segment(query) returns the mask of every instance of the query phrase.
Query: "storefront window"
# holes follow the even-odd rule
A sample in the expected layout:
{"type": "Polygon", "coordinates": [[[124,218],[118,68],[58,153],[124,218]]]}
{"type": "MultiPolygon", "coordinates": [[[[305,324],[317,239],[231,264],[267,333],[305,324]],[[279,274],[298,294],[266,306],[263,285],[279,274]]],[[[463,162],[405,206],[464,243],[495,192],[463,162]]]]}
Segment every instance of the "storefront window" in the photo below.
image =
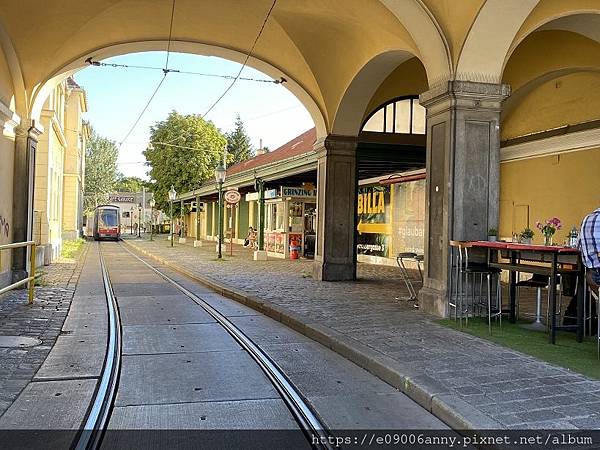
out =
{"type": "Polygon", "coordinates": [[[301,202],[289,202],[289,222],[288,226],[290,232],[302,232],[303,228],[303,208],[301,202]]]}
{"type": "Polygon", "coordinates": [[[285,204],[282,202],[277,202],[273,203],[268,203],[266,206],[266,229],[269,231],[285,231],[285,204]]]}
{"type": "Polygon", "coordinates": [[[305,233],[312,234],[316,233],[316,203],[305,203],[305,223],[304,225],[305,229],[305,233]]]}

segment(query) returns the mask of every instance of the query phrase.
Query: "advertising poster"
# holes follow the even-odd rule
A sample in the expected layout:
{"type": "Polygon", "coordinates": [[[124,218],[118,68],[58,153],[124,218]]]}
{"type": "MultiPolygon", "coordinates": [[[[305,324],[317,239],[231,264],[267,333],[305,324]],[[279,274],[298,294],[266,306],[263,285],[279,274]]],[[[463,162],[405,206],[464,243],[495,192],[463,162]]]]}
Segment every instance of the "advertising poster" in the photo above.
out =
{"type": "Polygon", "coordinates": [[[425,179],[411,182],[401,183],[392,185],[394,202],[394,211],[392,227],[393,239],[393,250],[394,254],[401,252],[413,252],[419,254],[424,254],[425,201],[425,179]]]}
{"type": "Polygon", "coordinates": [[[390,227],[390,219],[391,215],[390,204],[390,186],[372,185],[370,186],[360,186],[358,190],[357,207],[358,222],[357,231],[357,254],[384,257],[389,257],[390,227]]]}

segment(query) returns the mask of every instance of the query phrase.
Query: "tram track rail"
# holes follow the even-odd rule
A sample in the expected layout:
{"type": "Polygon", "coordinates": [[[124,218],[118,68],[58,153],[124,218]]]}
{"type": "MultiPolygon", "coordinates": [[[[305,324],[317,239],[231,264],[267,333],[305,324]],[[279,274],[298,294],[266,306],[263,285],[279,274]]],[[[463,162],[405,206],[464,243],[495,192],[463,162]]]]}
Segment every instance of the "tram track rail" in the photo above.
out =
{"type": "Polygon", "coordinates": [[[98,248],[103,284],[107,301],[108,317],[108,332],[107,349],[99,383],[95,392],[82,429],[72,447],[76,450],[94,450],[99,448],[111,414],[118,387],[122,353],[121,349],[122,339],[122,330],[117,300],[114,294],[108,271],[104,259],[100,243],[98,243],[98,248]]]}
{"type": "Polygon", "coordinates": [[[248,336],[215,308],[163,272],[153,266],[128,249],[119,244],[120,247],[151,270],[170,283],[201,307],[223,327],[232,337],[253,359],[263,371],[279,394],[306,437],[309,443],[315,449],[331,450],[335,447],[327,442],[332,442],[330,434],[326,427],[308,403],[278,365],[248,336]]]}
{"type": "MultiPolygon", "coordinates": [[[[147,262],[118,242],[118,247],[179,290],[210,315],[251,357],[261,369],[280,396],[312,448],[320,450],[331,450],[335,447],[329,442],[334,442],[330,433],[319,417],[279,366],[248,336],[214,307],[163,272],[147,262]]],[[[107,302],[109,318],[108,343],[100,381],[95,392],[82,429],[71,448],[78,450],[94,450],[100,448],[104,434],[107,428],[118,388],[122,354],[122,331],[117,298],[114,294],[108,270],[102,252],[100,242],[98,248],[103,281],[107,302]]]]}

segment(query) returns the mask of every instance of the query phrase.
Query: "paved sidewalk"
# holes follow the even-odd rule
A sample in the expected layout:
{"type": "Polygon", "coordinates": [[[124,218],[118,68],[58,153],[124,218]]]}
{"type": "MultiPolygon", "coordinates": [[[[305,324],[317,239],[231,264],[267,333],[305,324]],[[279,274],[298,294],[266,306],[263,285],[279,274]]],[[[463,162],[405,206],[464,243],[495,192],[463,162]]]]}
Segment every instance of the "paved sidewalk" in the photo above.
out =
{"type": "Polygon", "coordinates": [[[14,290],[0,296],[0,337],[14,336],[38,339],[37,345],[25,347],[16,346],[0,347],[0,417],[6,411],[32,379],[48,355],[56,341],[68,313],[85,255],[86,247],[77,260],[67,260],[55,263],[42,269],[43,274],[38,280],[39,285],[35,289],[35,300],[33,305],[28,305],[26,289],[14,290]]]}
{"type": "Polygon", "coordinates": [[[398,301],[396,297],[407,295],[396,268],[359,264],[357,282],[318,282],[309,277],[312,261],[271,260],[264,262],[251,261],[251,251],[234,245],[234,256],[216,261],[213,242],[205,242],[203,247],[194,248],[189,245],[177,245],[172,249],[162,235],[157,240],[130,240],[128,244],[217,287],[221,286],[227,294],[254,307],[327,345],[401,390],[455,428],[570,429],[600,429],[600,382],[538,360],[529,356],[435,324],[432,317],[415,310],[410,303],[398,301]]]}

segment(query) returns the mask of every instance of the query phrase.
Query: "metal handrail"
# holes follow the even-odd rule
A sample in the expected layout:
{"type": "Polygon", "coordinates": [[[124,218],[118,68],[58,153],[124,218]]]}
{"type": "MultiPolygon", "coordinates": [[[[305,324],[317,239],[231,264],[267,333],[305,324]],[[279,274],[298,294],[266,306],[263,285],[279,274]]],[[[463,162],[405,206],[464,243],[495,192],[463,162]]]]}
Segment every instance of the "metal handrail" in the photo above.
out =
{"type": "Polygon", "coordinates": [[[24,242],[20,242],[8,244],[0,245],[0,251],[4,250],[31,246],[30,259],[30,265],[29,276],[19,281],[0,289],[0,295],[1,295],[18,287],[28,283],[28,303],[32,305],[34,298],[35,275],[36,261],[36,246],[35,241],[26,241],[24,242]]]}

